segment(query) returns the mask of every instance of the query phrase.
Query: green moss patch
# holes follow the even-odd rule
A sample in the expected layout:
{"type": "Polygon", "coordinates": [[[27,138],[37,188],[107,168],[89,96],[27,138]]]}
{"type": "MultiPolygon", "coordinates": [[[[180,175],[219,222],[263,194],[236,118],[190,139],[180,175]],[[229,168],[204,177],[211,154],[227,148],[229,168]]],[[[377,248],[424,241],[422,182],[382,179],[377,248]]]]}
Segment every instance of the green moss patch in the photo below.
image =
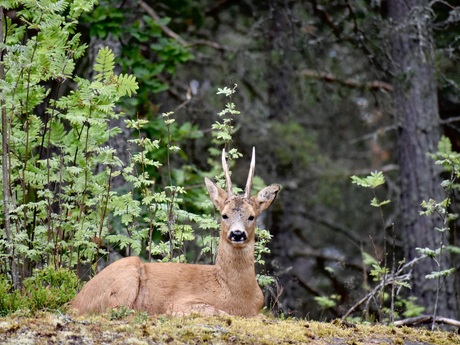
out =
{"type": "Polygon", "coordinates": [[[420,329],[388,327],[381,325],[354,325],[337,322],[329,323],[299,320],[281,320],[262,317],[248,319],[236,317],[147,317],[142,314],[134,313],[120,320],[110,320],[110,314],[90,317],[71,318],[51,313],[41,313],[33,317],[12,317],[0,319],[0,344],[99,344],[103,343],[120,344],[288,344],[351,344],[393,344],[436,344],[443,345],[460,344],[460,335],[453,333],[420,329]]]}

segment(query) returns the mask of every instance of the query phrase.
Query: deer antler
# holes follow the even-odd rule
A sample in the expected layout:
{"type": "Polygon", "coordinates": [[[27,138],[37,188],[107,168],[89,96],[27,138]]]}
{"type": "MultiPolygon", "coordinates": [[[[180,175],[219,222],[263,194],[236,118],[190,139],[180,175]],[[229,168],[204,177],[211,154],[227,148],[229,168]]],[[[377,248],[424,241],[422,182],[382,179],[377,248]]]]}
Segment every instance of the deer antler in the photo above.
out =
{"type": "Polygon", "coordinates": [[[255,167],[255,147],[253,147],[252,153],[252,157],[246,185],[245,190],[245,195],[244,197],[249,199],[251,197],[251,193],[252,183],[254,175],[255,167]]]}
{"type": "Polygon", "coordinates": [[[233,193],[232,184],[229,172],[228,166],[226,160],[225,147],[222,151],[222,164],[226,179],[227,186],[228,192],[228,197],[234,196],[233,195],[233,193]]]}

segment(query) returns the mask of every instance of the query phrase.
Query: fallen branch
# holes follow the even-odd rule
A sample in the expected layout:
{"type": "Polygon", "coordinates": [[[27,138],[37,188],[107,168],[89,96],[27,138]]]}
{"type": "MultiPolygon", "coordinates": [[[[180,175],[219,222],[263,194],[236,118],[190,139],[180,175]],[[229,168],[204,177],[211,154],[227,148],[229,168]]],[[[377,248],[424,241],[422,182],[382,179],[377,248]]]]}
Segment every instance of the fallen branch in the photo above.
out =
{"type": "Polygon", "coordinates": [[[390,84],[385,82],[376,80],[362,83],[355,80],[349,79],[341,79],[331,73],[325,72],[320,72],[313,70],[309,69],[305,69],[300,72],[305,77],[323,80],[327,82],[334,82],[346,86],[350,88],[367,89],[371,91],[378,91],[382,90],[388,92],[392,92],[394,88],[390,84]]]}
{"type": "MultiPolygon", "coordinates": [[[[396,326],[414,326],[420,324],[430,323],[434,320],[432,315],[420,315],[420,316],[408,318],[406,319],[395,321],[394,324],[396,326]]],[[[438,316],[435,318],[435,322],[438,323],[446,324],[458,327],[460,327],[460,321],[453,319],[438,316]]]]}

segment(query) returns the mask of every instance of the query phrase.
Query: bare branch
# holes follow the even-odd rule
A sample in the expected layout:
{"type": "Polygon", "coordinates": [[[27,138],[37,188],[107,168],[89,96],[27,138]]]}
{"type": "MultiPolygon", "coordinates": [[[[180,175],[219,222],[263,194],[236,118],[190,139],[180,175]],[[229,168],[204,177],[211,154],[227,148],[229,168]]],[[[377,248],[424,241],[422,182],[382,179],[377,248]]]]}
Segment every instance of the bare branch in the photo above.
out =
{"type": "MultiPolygon", "coordinates": [[[[170,29],[165,25],[162,25],[160,26],[164,33],[170,37],[178,41],[181,45],[185,46],[189,44],[176,33],[170,29]]],[[[156,21],[158,21],[161,19],[159,15],[154,11],[155,10],[143,1],[139,0],[138,3],[148,14],[150,16],[156,21]]]]}
{"type": "Polygon", "coordinates": [[[340,262],[341,265],[355,269],[361,272],[363,268],[361,265],[348,261],[346,257],[344,256],[332,254],[327,254],[320,251],[316,250],[306,247],[302,247],[302,249],[294,249],[289,252],[289,256],[294,257],[310,257],[326,261],[331,261],[340,262]]]}
{"type": "Polygon", "coordinates": [[[203,45],[211,47],[217,50],[223,51],[227,49],[223,47],[223,46],[216,42],[208,40],[202,39],[198,39],[194,40],[188,45],[192,46],[199,45],[203,45]]]}
{"type": "Polygon", "coordinates": [[[446,119],[440,120],[440,124],[447,124],[460,121],[460,116],[454,116],[456,117],[451,117],[446,119]]]}
{"type": "Polygon", "coordinates": [[[362,83],[355,80],[349,79],[341,79],[331,73],[325,72],[320,72],[313,70],[309,69],[305,69],[301,71],[302,75],[308,78],[312,78],[326,81],[327,82],[333,82],[350,88],[363,89],[367,89],[371,91],[379,91],[392,92],[394,88],[390,84],[385,82],[376,80],[362,83]]]}

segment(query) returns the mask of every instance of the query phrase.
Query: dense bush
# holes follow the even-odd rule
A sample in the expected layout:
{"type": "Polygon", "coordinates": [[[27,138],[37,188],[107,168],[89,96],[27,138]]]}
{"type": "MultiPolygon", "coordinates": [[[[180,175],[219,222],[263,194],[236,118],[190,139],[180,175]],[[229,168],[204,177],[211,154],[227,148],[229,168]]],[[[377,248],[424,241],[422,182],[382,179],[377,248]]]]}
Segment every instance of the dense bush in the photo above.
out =
{"type": "Polygon", "coordinates": [[[55,310],[56,309],[65,310],[67,302],[74,298],[80,286],[80,280],[73,271],[63,268],[57,270],[53,267],[49,266],[41,270],[35,270],[32,276],[25,279],[23,283],[23,288],[19,290],[14,290],[12,285],[6,277],[0,277],[0,316],[5,316],[15,312],[19,311],[23,314],[32,314],[40,310],[47,309],[55,310]]]}

